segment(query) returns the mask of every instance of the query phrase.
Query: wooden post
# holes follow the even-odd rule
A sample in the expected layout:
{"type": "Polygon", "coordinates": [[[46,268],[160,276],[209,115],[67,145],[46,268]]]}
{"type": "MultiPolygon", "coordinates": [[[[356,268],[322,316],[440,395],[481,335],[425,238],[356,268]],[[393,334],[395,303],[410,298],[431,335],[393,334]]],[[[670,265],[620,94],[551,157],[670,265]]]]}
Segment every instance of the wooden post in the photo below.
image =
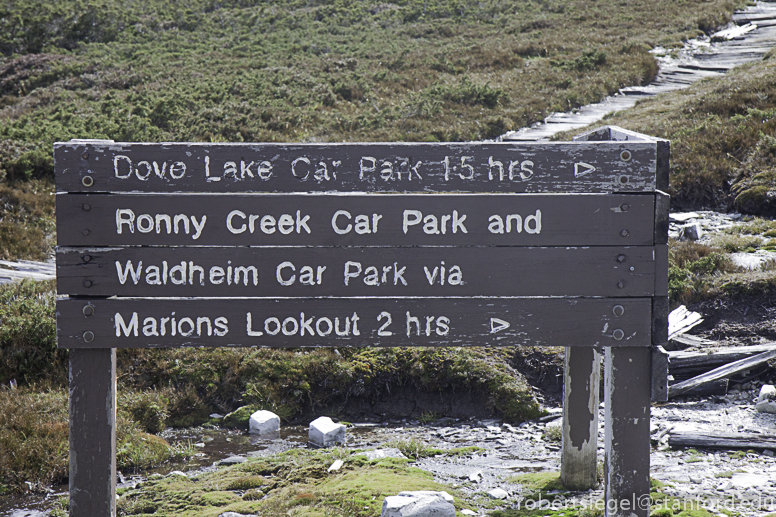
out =
{"type": "Polygon", "coordinates": [[[651,349],[647,347],[607,347],[605,353],[605,443],[606,517],[647,517],[649,512],[650,419],[651,363],[651,349]]]}
{"type": "Polygon", "coordinates": [[[573,490],[588,490],[597,486],[597,450],[600,367],[601,355],[596,349],[587,347],[566,347],[565,352],[561,467],[561,483],[567,488],[573,490]]]}
{"type": "Polygon", "coordinates": [[[69,387],[69,444],[70,448],[69,479],[69,517],[116,517],[116,356],[115,349],[71,349],[70,354],[69,387]]]}

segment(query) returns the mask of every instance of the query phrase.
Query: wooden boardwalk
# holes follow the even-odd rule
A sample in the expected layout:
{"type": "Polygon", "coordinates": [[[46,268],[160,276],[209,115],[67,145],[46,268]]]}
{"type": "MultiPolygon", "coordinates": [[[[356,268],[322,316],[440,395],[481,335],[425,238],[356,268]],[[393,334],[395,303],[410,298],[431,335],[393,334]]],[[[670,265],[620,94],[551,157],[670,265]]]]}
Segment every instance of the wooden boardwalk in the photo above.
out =
{"type": "Polygon", "coordinates": [[[0,260],[0,284],[9,283],[16,280],[21,280],[25,278],[36,280],[52,280],[56,278],[56,267],[52,258],[52,262],[39,262],[23,260],[16,262],[0,260]]]}
{"type": "Polygon", "coordinates": [[[685,88],[701,79],[720,76],[733,67],[761,59],[776,43],[776,3],[760,2],[758,4],[735,14],[733,18],[735,25],[713,35],[705,40],[692,40],[679,54],[678,58],[660,57],[660,70],[655,80],[648,85],[623,88],[616,94],[599,103],[587,105],[574,112],[555,113],[545,118],[544,122],[503,135],[499,141],[535,141],[546,140],[560,132],[583,128],[602,119],[607,114],[629,108],[644,97],[685,88]]]}

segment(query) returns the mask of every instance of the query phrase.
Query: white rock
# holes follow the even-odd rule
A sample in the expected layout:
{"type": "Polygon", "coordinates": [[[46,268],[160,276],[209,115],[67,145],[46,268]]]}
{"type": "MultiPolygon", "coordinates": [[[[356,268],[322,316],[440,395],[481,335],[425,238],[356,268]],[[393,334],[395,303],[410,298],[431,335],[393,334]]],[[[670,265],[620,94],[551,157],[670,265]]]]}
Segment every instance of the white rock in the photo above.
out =
{"type": "Polygon", "coordinates": [[[445,491],[403,491],[398,494],[399,496],[422,497],[442,497],[446,501],[453,503],[455,498],[445,491]]]}
{"type": "Polygon", "coordinates": [[[496,499],[505,499],[508,497],[508,493],[504,490],[500,488],[495,488],[488,492],[488,494],[491,498],[496,499]]]}
{"type": "Polygon", "coordinates": [[[344,444],[346,428],[344,425],[335,423],[328,417],[320,417],[309,424],[308,440],[312,444],[321,447],[326,447],[338,444],[344,444]]]}
{"type": "Polygon", "coordinates": [[[399,449],[395,448],[385,448],[381,449],[377,449],[369,450],[357,453],[354,455],[363,455],[367,457],[367,459],[372,460],[383,458],[391,458],[408,459],[399,449]]]}
{"type": "Polygon", "coordinates": [[[756,407],[757,412],[765,413],[776,414],[776,401],[766,400],[759,402],[757,402],[756,407]]]}
{"type": "Polygon", "coordinates": [[[759,402],[767,400],[776,400],[776,387],[773,385],[769,385],[767,384],[762,386],[760,391],[758,397],[757,401],[759,402]]]}
{"type": "Polygon", "coordinates": [[[386,497],[383,503],[381,517],[455,517],[455,508],[451,501],[452,497],[445,492],[417,491],[419,492],[401,492],[400,495],[386,497]]]}
{"type": "Polygon", "coordinates": [[[476,516],[477,514],[473,511],[469,509],[464,509],[460,511],[462,515],[471,516],[476,516]]]}
{"type": "Polygon", "coordinates": [[[280,420],[279,416],[270,411],[265,410],[261,410],[251,414],[249,421],[249,434],[262,436],[271,435],[275,436],[279,434],[280,424],[280,420]]]}
{"type": "Polygon", "coordinates": [[[691,219],[695,219],[700,217],[698,213],[694,212],[687,212],[685,213],[673,213],[669,214],[669,219],[674,222],[678,222],[680,223],[685,222],[691,219]]]}
{"type": "Polygon", "coordinates": [[[243,514],[235,512],[228,512],[220,513],[218,517],[257,517],[257,515],[253,514],[243,514]]]}
{"type": "Polygon", "coordinates": [[[338,459],[333,462],[333,463],[327,470],[327,472],[331,473],[332,472],[337,471],[341,468],[344,463],[342,459],[338,459]]]}
{"type": "Polygon", "coordinates": [[[481,479],[482,471],[477,471],[470,473],[468,476],[469,481],[476,483],[479,483],[481,479]]]}

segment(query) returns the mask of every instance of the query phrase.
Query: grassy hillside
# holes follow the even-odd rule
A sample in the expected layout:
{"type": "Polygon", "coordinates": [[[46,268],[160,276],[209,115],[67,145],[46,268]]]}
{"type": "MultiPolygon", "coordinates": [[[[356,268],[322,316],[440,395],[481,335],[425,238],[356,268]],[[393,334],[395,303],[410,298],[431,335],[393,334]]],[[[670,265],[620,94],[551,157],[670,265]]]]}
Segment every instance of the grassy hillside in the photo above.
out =
{"type": "Polygon", "coordinates": [[[736,68],[721,78],[703,80],[686,89],[639,101],[634,108],[607,116],[603,122],[671,140],[672,147],[670,192],[674,209],[715,208],[723,211],[736,210],[745,213],[776,217],[776,52],[772,50],[763,60],[736,68]]]}
{"type": "Polygon", "coordinates": [[[733,9],[743,3],[735,0],[645,0],[621,1],[555,0],[404,0],[390,4],[351,0],[267,2],[194,0],[167,2],[159,0],[79,0],[73,1],[13,0],[0,6],[0,200],[6,206],[0,226],[0,258],[44,258],[53,241],[51,188],[53,142],[75,138],[105,138],[120,141],[452,141],[491,137],[536,121],[549,113],[595,101],[623,86],[646,83],[656,75],[656,63],[647,51],[655,45],[678,46],[683,40],[727,22],[733,9]],[[46,180],[33,186],[17,184],[34,178],[46,180]]]}

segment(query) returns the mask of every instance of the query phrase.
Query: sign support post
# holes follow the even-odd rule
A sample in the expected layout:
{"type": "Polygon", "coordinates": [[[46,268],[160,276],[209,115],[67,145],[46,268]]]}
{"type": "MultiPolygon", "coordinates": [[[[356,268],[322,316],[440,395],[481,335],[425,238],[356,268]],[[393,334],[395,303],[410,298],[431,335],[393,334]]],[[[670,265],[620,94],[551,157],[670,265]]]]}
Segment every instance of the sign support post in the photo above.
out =
{"type": "Polygon", "coordinates": [[[69,445],[70,449],[69,488],[70,497],[69,516],[76,517],[116,516],[116,350],[111,348],[93,349],[84,349],[69,350],[69,445]]]}

